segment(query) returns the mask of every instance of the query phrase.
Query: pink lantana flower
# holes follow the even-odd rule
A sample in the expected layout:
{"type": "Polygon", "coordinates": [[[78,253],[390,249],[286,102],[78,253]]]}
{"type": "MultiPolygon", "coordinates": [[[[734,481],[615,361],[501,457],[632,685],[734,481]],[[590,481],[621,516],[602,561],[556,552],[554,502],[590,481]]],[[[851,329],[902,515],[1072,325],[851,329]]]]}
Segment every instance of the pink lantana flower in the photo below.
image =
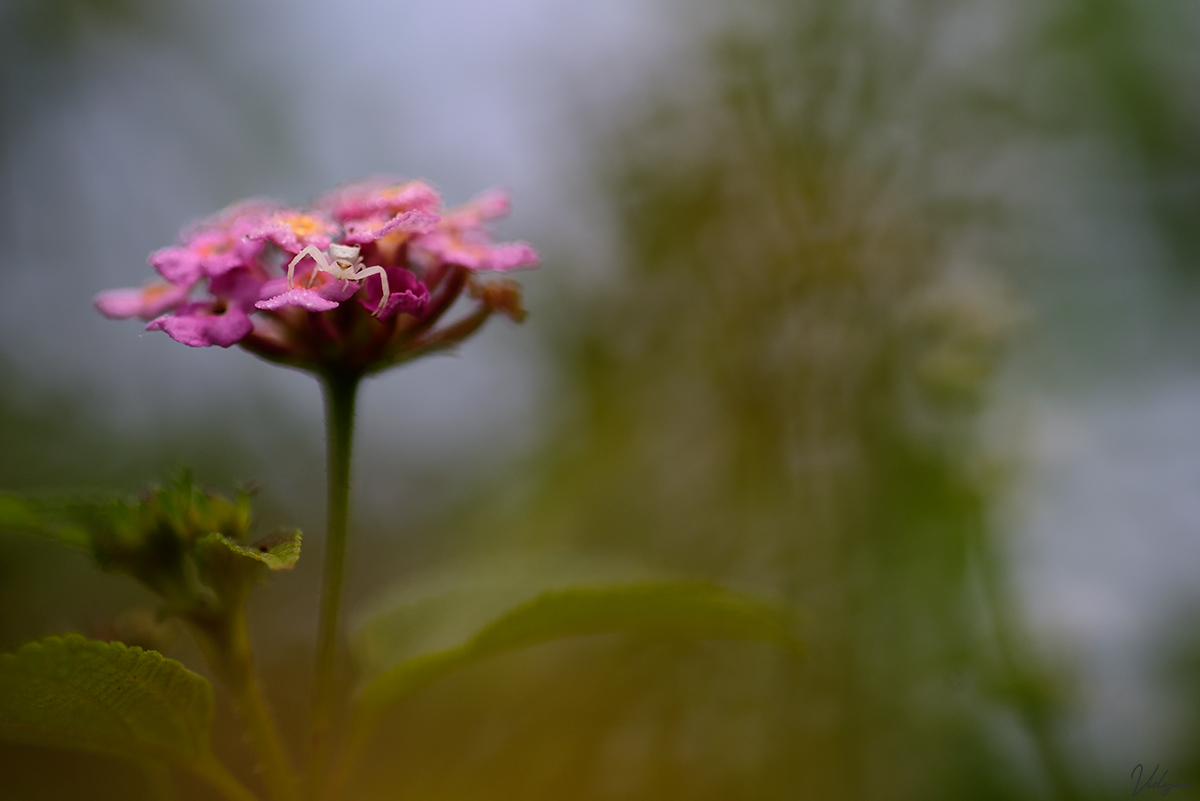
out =
{"type": "Polygon", "coordinates": [[[377,176],[345,185],[322,196],[317,202],[318,208],[327,209],[337,221],[363,220],[375,217],[390,217],[410,211],[419,211],[437,215],[442,201],[436,191],[425,182],[418,180],[405,181],[385,176],[377,176]]]}
{"type": "Polygon", "coordinates": [[[310,274],[309,285],[288,288],[286,278],[273,279],[262,286],[261,299],[255,303],[256,308],[273,311],[291,306],[295,306],[310,311],[328,311],[354,296],[360,288],[358,284],[351,281],[338,280],[325,271],[313,270],[310,274]]]}
{"type": "Polygon", "coordinates": [[[379,309],[376,316],[383,321],[398,313],[402,313],[420,317],[424,314],[428,306],[430,296],[427,286],[409,270],[396,266],[385,268],[389,284],[390,294],[380,307],[382,299],[382,282],[378,276],[372,276],[366,279],[363,295],[359,299],[360,304],[369,311],[379,309]]]}
{"type": "Polygon", "coordinates": [[[219,346],[227,348],[238,342],[254,329],[249,314],[260,294],[263,283],[261,272],[251,267],[240,266],[224,272],[208,281],[211,299],[179,305],[170,313],[156,318],[147,325],[147,330],[161,330],[177,341],[193,347],[219,346]]]}
{"type": "Polygon", "coordinates": [[[193,347],[219,346],[227,348],[240,341],[253,330],[254,326],[245,310],[238,306],[231,306],[215,300],[213,301],[189,303],[176,308],[174,315],[167,315],[154,319],[146,326],[147,330],[162,330],[174,340],[193,347]]]}
{"type": "Polygon", "coordinates": [[[414,243],[415,257],[430,263],[457,265],[471,270],[500,271],[534,266],[540,261],[532,247],[523,242],[493,244],[485,226],[486,221],[508,215],[510,205],[507,193],[500,190],[491,190],[478,196],[466,204],[445,213],[435,230],[414,243]]]}
{"type": "Polygon", "coordinates": [[[328,248],[339,227],[326,216],[316,212],[287,209],[277,212],[248,233],[249,240],[269,240],[287,252],[297,254],[307,247],[311,246],[321,250],[328,248]]]}
{"type": "Polygon", "coordinates": [[[435,230],[439,217],[433,214],[417,210],[410,210],[391,217],[375,216],[360,220],[346,220],[344,242],[351,244],[367,244],[378,240],[390,234],[425,234],[435,230]]]}
{"type": "Polygon", "coordinates": [[[135,317],[148,321],[176,307],[184,301],[188,295],[189,287],[160,282],[155,282],[138,289],[120,289],[104,291],[97,295],[93,303],[100,313],[111,319],[123,319],[135,317]]]}
{"type": "Polygon", "coordinates": [[[427,184],[419,180],[401,181],[385,177],[376,177],[343,186],[318,200],[318,204],[345,226],[345,241],[350,244],[367,244],[390,234],[423,234],[433,231],[437,223],[440,199],[435,191],[427,184]]]}
{"type": "Polygon", "coordinates": [[[205,277],[216,277],[236,267],[249,265],[262,249],[263,242],[246,239],[246,235],[261,226],[279,206],[275,203],[261,199],[250,199],[236,204],[190,227],[185,231],[181,245],[162,249],[150,255],[149,262],[168,282],[183,286],[190,286],[205,277]]]}
{"type": "Polygon", "coordinates": [[[473,333],[495,312],[521,319],[519,288],[510,281],[484,281],[475,272],[534,265],[538,256],[525,243],[492,244],[483,224],[508,212],[507,195],[493,191],[441,216],[441,199],[427,183],[375,177],[328,192],[310,209],[289,208],[271,201],[255,200],[240,203],[186,230],[179,245],[155,252],[149,261],[168,282],[101,293],[94,303],[104,315],[115,318],[138,317],[148,320],[147,330],[162,330],[175,340],[194,347],[238,345],[263,358],[316,372],[364,375],[423,354],[451,347],[473,333]],[[460,298],[468,298],[473,308],[448,324],[441,321],[460,298]]]}

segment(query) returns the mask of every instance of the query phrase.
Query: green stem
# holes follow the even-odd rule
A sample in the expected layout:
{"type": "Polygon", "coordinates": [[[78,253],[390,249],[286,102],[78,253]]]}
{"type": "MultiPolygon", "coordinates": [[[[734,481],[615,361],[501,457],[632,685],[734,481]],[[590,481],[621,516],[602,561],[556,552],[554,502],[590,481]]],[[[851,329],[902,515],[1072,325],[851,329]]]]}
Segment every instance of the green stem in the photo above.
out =
{"type": "Polygon", "coordinates": [[[277,730],[271,717],[256,676],[251,675],[235,694],[235,702],[246,726],[249,738],[259,756],[265,781],[272,797],[278,801],[298,801],[300,796],[297,784],[277,730]]]}
{"type": "Polygon", "coordinates": [[[238,604],[236,612],[216,619],[207,625],[196,623],[197,640],[213,670],[230,691],[235,709],[246,731],[248,739],[255,753],[271,798],[275,801],[299,801],[299,789],[283,743],[265,700],[255,669],[249,641],[244,605],[238,604]]]}
{"type": "Polygon", "coordinates": [[[143,773],[147,787],[152,798],[156,801],[179,801],[179,795],[169,768],[165,764],[154,762],[143,763],[143,773]]]}
{"type": "Polygon", "coordinates": [[[333,764],[333,769],[325,786],[314,788],[317,799],[334,799],[341,798],[360,754],[365,747],[370,729],[371,722],[364,719],[359,715],[355,715],[351,723],[349,733],[333,764]]]}
{"type": "Polygon", "coordinates": [[[1022,689],[1012,701],[1014,709],[1028,730],[1055,797],[1064,801],[1074,801],[1082,797],[1069,768],[1068,761],[1055,736],[1054,728],[1055,708],[1041,686],[1030,692],[1025,688],[1044,680],[1044,675],[1033,665],[1021,645],[1018,628],[1009,611],[1012,606],[1005,593],[998,558],[985,538],[981,528],[976,528],[973,538],[979,566],[984,601],[992,623],[999,660],[1007,681],[1022,685],[1022,689]]]}
{"type": "Polygon", "coordinates": [[[234,777],[226,767],[215,758],[211,757],[204,762],[190,767],[193,772],[208,782],[217,789],[230,801],[259,801],[258,797],[234,777]]]}
{"type": "Polygon", "coordinates": [[[348,507],[355,402],[360,376],[329,373],[322,376],[326,415],[328,500],[327,513],[327,537],[323,571],[311,715],[308,787],[315,794],[323,782],[329,750],[329,734],[334,696],[337,661],[338,626],[346,550],[348,507]]]}

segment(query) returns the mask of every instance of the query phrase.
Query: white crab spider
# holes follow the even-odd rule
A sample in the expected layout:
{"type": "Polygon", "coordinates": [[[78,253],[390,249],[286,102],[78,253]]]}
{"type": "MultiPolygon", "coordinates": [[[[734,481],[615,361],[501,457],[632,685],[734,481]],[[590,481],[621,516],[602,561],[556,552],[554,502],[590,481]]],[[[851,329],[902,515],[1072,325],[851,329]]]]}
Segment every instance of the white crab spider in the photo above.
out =
{"type": "Polygon", "coordinates": [[[316,262],[318,269],[326,272],[343,281],[360,281],[372,275],[379,275],[382,283],[382,295],[380,303],[373,313],[377,317],[386,304],[390,294],[387,274],[382,266],[365,267],[360,256],[360,247],[333,243],[329,245],[328,254],[313,246],[307,246],[296,255],[288,265],[287,284],[289,290],[294,288],[294,268],[304,257],[309,256],[316,262]]]}

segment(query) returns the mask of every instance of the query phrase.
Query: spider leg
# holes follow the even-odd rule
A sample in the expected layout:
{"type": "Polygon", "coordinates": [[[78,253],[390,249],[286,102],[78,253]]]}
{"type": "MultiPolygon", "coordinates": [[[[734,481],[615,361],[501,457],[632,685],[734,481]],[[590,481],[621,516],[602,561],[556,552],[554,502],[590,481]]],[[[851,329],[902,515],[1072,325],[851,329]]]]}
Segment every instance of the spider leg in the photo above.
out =
{"type": "Polygon", "coordinates": [[[296,265],[306,256],[311,257],[317,264],[319,269],[329,271],[329,264],[323,252],[314,246],[310,245],[301,250],[291,261],[288,266],[287,283],[288,290],[294,289],[294,270],[296,265]]]}
{"type": "Polygon", "coordinates": [[[385,306],[390,295],[389,286],[386,272],[382,266],[373,266],[359,271],[353,275],[355,280],[363,280],[371,275],[379,275],[381,279],[382,289],[382,296],[379,304],[372,314],[378,316],[385,306]]]}

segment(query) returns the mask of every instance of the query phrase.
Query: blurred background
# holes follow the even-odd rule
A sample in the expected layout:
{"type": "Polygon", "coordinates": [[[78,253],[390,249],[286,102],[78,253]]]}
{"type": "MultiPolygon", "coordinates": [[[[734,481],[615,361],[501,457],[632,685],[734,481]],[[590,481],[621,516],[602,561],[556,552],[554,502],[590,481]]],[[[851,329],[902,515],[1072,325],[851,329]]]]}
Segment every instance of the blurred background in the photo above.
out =
{"type": "MultiPolygon", "coordinates": [[[[714,580],[802,609],[809,659],[798,665],[766,646],[720,643],[654,645],[604,637],[539,647],[466,670],[406,702],[385,725],[352,795],[364,799],[1006,799],[1111,798],[1132,790],[1132,767],[1162,765],[1174,781],[1200,783],[1200,337],[1195,314],[1200,296],[1200,6],[1190,0],[873,0],[611,0],[605,4],[545,0],[154,2],[145,0],[5,0],[0,18],[0,490],[133,492],[186,466],[216,488],[255,481],[261,526],[297,525],[307,533],[301,566],[259,590],[251,611],[270,693],[286,726],[303,720],[321,548],[323,464],[319,391],[313,381],[235,350],[195,350],[92,311],[95,292],[148,280],[147,253],[173,242],[181,225],[252,194],[301,203],[323,189],[376,172],[427,178],[453,205],[492,185],[511,189],[515,211],[498,232],[536,244],[544,266],[521,276],[531,317],[523,327],[497,321],[457,353],[391,372],[364,387],[358,427],[348,605],[355,620],[390,593],[534,563],[596,562],[714,580]]],[[[194,645],[152,626],[150,595],[48,542],[0,536],[0,648],[65,630],[149,643],[201,670],[194,645]]],[[[112,760],[7,746],[0,748],[0,798],[151,797],[138,770],[112,760]]],[[[251,764],[226,706],[220,706],[217,750],[246,773],[251,764]]]]}

